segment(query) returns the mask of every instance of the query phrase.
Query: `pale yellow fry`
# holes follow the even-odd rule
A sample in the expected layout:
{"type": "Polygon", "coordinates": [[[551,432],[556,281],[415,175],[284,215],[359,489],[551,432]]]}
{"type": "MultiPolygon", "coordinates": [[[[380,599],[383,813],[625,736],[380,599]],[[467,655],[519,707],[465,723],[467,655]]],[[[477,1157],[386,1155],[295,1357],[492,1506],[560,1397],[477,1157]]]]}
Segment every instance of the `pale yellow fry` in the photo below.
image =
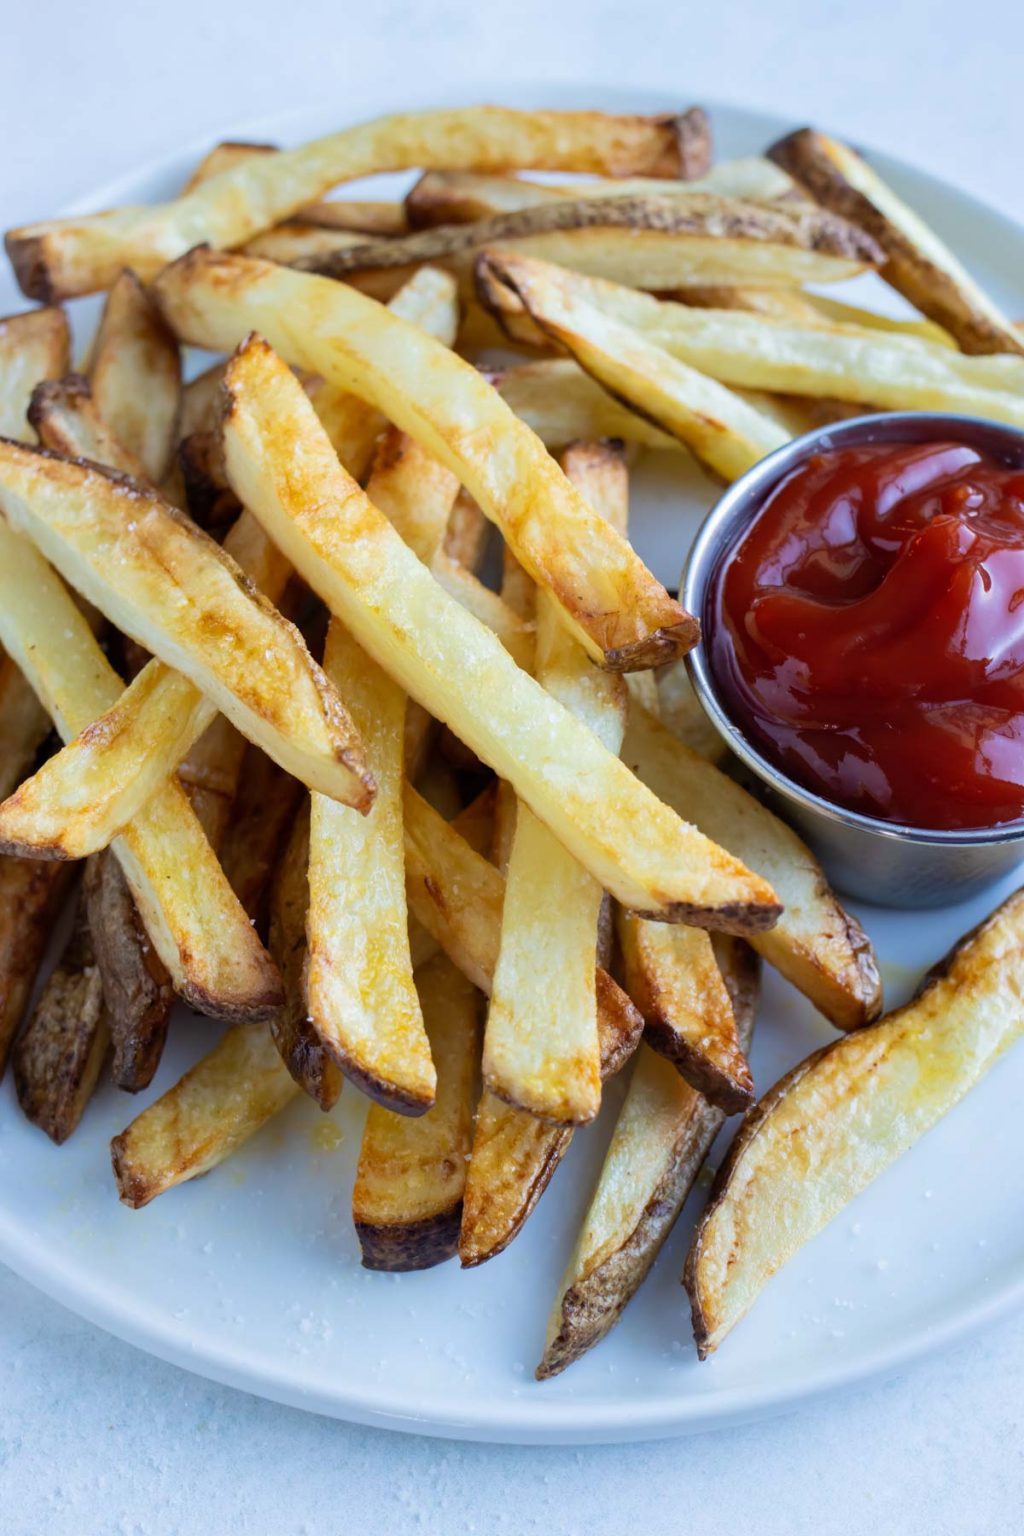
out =
{"type": "Polygon", "coordinates": [[[296,379],[265,343],[251,338],[229,368],[230,407],[224,424],[228,473],[237,492],[301,573],[379,664],[417,700],[505,778],[601,883],[640,910],[722,927],[769,923],[775,918],[771,890],[659,804],[597,740],[512,662],[495,637],[450,598],[341,468],[296,379]]]}
{"type": "Polygon", "coordinates": [[[90,354],[88,369],[93,397],[101,417],[126,448],[138,459],[152,483],[159,484],[170,466],[181,396],[180,361],[178,345],[135,274],[124,270],[111,288],[90,354]]]}
{"type": "Polygon", "coordinates": [[[172,1087],[131,1122],[112,1142],[111,1154],[121,1202],[137,1210],[173,1186],[204,1174],[228,1157],[301,1091],[290,1075],[266,1026],[238,1026],[229,1029],[218,1044],[172,1087]]]}
{"type": "Polygon", "coordinates": [[[370,400],[456,473],[535,579],[558,598],[577,637],[594,659],[615,670],[643,669],[688,649],[696,639],[696,625],[645,568],[633,550],[582,502],[534,434],[511,411],[475,369],[437,341],[348,286],[240,256],[197,251],[163,272],[156,286],[164,311],[181,337],[228,351],[255,328],[291,363],[306,367],[370,400]]]}
{"type": "Polygon", "coordinates": [[[777,1083],[745,1120],[722,1166],[687,1259],[685,1282],[691,1298],[695,1338],[702,1358],[714,1351],[752,1305],[766,1283],[792,1255],[961,1100],[1024,1030],[1024,999],[1021,987],[1021,948],[1024,937],[1024,894],[1018,892],[957,946],[916,999],[870,1028],[859,1030],[807,1058],[777,1083]]]}
{"type": "MultiPolygon", "coordinates": [[[[169,780],[112,845],[127,878],[147,932],[180,993],[202,1011],[228,1017],[263,1017],[280,999],[280,979],[228,884],[179,784],[169,780]]],[[[120,696],[122,683],[107,661],[78,606],[33,546],[0,520],[0,636],[66,740],[110,707],[120,696]]]]}
{"type": "Polygon", "coordinates": [[[571,359],[547,359],[511,367],[494,376],[495,386],[509,407],[537,434],[549,449],[558,449],[576,441],[614,438],[658,449],[680,448],[680,441],[614,398],[571,359]]]}
{"type": "Polygon", "coordinates": [[[676,176],[685,154],[680,118],[607,115],[593,112],[527,112],[484,106],[392,115],[361,124],[287,151],[250,157],[173,202],[34,224],[7,233],[6,246],[24,293],[36,299],[68,297],[109,287],[126,265],[148,280],[164,264],[201,242],[223,248],[238,245],[342,183],[372,174],[414,168],[495,170],[542,168],[597,174],[676,176]]]}
{"type": "Polygon", "coordinates": [[[421,1113],[433,1103],[436,1077],[412,974],[405,889],[402,813],[404,694],[334,619],[329,628],[324,660],[325,670],[345,698],[367,746],[369,764],[378,787],[375,802],[366,816],[314,794],[310,837],[307,988],[309,1011],[320,1039],[347,1075],[373,1097],[407,1113],[421,1113]]]}

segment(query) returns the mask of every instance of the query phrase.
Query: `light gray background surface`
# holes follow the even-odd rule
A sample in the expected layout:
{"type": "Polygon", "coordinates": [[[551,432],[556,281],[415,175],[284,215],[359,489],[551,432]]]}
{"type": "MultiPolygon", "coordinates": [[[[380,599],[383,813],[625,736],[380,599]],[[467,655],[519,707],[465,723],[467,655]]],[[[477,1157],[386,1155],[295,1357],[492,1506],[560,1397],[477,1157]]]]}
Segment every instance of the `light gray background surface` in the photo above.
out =
{"type": "MultiPolygon", "coordinates": [[[[755,1527],[761,1536],[877,1531],[961,1536],[1020,1528],[1024,1494],[1024,1317],[883,1384],[759,1425],[674,1442],[592,1450],[525,1450],[412,1439],[321,1420],[199,1381],[99,1333],[0,1269],[0,1531],[3,1536],[169,1536],[172,1532],[379,1533],[533,1532],[710,1536],[755,1527]]],[[[1020,154],[1024,136],[1024,15],[1017,0],[728,1],[702,6],[651,0],[510,0],[271,4],[269,0],[181,0],[164,7],[64,1],[4,8],[4,86],[0,98],[0,221],[5,226],[40,215],[186,140],[277,108],[336,101],[339,126],[347,120],[346,85],[379,73],[396,90],[484,79],[584,79],[678,88],[680,103],[705,95],[812,120],[901,155],[1024,218],[1020,154]]],[[[1020,1199],[1016,1170],[1006,1195],[1020,1199]]]]}

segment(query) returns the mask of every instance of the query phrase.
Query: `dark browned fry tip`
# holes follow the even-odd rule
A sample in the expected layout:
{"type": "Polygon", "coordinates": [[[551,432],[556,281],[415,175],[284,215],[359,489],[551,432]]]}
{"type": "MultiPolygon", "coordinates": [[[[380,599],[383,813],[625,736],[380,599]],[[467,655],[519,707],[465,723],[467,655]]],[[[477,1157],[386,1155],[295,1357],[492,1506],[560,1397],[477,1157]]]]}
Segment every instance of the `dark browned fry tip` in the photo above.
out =
{"type": "Polygon", "coordinates": [[[715,1347],[709,1343],[709,1327],[701,1302],[698,1275],[698,1270],[702,1249],[701,1238],[703,1223],[703,1217],[687,1254],[681,1282],[690,1301],[691,1325],[698,1357],[702,1362],[708,1359],[715,1347]]]}
{"type": "Polygon", "coordinates": [[[741,937],[771,929],[776,925],[784,909],[781,903],[725,903],[716,906],[706,907],[684,902],[670,904],[662,909],[647,910],[631,909],[636,916],[656,921],[679,923],[741,937]]]}
{"type": "Polygon", "coordinates": [[[680,616],[678,622],[651,631],[625,645],[605,650],[601,664],[603,669],[615,673],[642,671],[660,667],[685,655],[697,644],[700,637],[700,625],[695,617],[677,605],[680,616]]]}
{"type": "Polygon", "coordinates": [[[699,106],[693,106],[673,120],[678,158],[677,177],[687,180],[697,179],[707,174],[711,167],[713,155],[713,143],[710,121],[705,109],[699,106]]]}
{"type": "Polygon", "coordinates": [[[33,390],[27,412],[28,422],[38,431],[45,423],[48,413],[56,406],[74,399],[91,400],[92,392],[89,380],[83,374],[71,373],[60,379],[45,380],[37,384],[33,390]]]}
{"type": "Polygon", "coordinates": [[[44,845],[24,843],[17,840],[0,837],[0,855],[51,862],[67,862],[75,859],[80,855],[71,852],[63,846],[55,844],[44,845]]]}
{"type": "Polygon", "coordinates": [[[361,1246],[363,1267],[373,1270],[391,1272],[420,1270],[435,1266],[456,1256],[462,1208],[459,1201],[453,1207],[415,1222],[380,1226],[355,1219],[355,1228],[361,1246]]]}
{"type": "Polygon", "coordinates": [[[419,1095],[401,1085],[375,1075],[345,1052],[335,1041],[319,1035],[321,1043],[344,1077],[372,1101],[393,1112],[411,1117],[418,1117],[431,1109],[436,1101],[434,1095],[419,1095]]]}
{"type": "Polygon", "coordinates": [[[132,1209],[139,1209],[145,1206],[154,1196],[156,1189],[145,1180],[133,1172],[127,1153],[126,1140],[127,1132],[123,1132],[111,1140],[110,1148],[112,1165],[120,1202],[132,1209]]]}
{"type": "Polygon", "coordinates": [[[242,999],[234,999],[212,992],[195,981],[185,980],[177,990],[180,997],[197,1013],[229,1023],[260,1023],[270,1021],[285,1002],[285,990],[279,974],[269,956],[264,953],[262,990],[242,999]]]}
{"type": "Polygon", "coordinates": [[[58,301],[59,295],[52,278],[46,245],[46,237],[23,234],[16,229],[8,232],[5,237],[5,248],[19,286],[26,297],[44,304],[50,304],[58,301]]]}
{"type": "Polygon", "coordinates": [[[748,1063],[740,1054],[729,1072],[695,1046],[682,1039],[677,1030],[664,1020],[652,1017],[645,1025],[644,1038],[654,1051],[670,1062],[684,1080],[711,1104],[729,1116],[744,1112],[754,1103],[754,1086],[748,1063]]]}

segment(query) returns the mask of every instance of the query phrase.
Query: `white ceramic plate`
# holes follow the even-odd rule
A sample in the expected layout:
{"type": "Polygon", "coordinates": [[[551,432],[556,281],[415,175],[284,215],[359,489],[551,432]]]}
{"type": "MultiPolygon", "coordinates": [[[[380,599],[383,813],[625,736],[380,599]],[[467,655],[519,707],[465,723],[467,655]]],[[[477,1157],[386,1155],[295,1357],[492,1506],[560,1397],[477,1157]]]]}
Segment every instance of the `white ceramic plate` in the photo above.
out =
{"type": "MultiPolygon", "coordinates": [[[[20,1116],[8,1074],[0,1105],[0,1258],[71,1309],[145,1350],[227,1384],[345,1419],[459,1438],[529,1442],[597,1442],[668,1435],[753,1418],[886,1370],[968,1333],[1024,1297],[1024,1242],[1018,1170],[1024,1165],[1024,1118],[1019,1111],[1024,1055],[1011,1053],[955,1111],[785,1268],[712,1362],[697,1364],[679,1274],[696,1203],[692,1201],[645,1286],[609,1340],[551,1384],[532,1381],[549,1303],[590,1190],[622,1091],[613,1084],[599,1127],[580,1135],[525,1231],[505,1254],[479,1270],[460,1273],[454,1263],[423,1274],[388,1276],[362,1270],[348,1211],[364,1106],[359,1093],[348,1088],[335,1115],[325,1118],[309,1103],[296,1103],[225,1166],[134,1214],[116,1200],[107,1151],[109,1138],[209,1045],[216,1025],[187,1017],[176,1031],[152,1092],[138,1101],[104,1088],[70,1145],[58,1150],[20,1116]]],[[[877,164],[1014,313],[1024,312],[1024,236],[1012,223],[951,188],[879,155],[877,164]]],[[[413,103],[346,91],[342,106],[224,127],[224,135],[293,143],[376,112],[462,100],[501,100],[515,104],[666,110],[688,103],[689,92],[647,97],[604,88],[520,88],[494,83],[413,103]]],[[[860,910],[883,961],[890,1001],[901,1000],[921,972],[1013,886],[1011,879],[982,900],[935,915],[860,910]]],[[[637,474],[635,529],[640,550],[662,578],[674,586],[695,521],[713,493],[709,484],[679,488],[678,469],[652,458],[637,474]]],[[[769,974],[752,1063],[761,1090],[832,1031],[791,988],[769,974]]],[[[171,196],[206,143],[88,197],[88,209],[171,196]]],[[[790,124],[722,106],[713,112],[720,155],[755,152],[790,124]]],[[[0,313],[21,307],[9,278],[0,313]]]]}

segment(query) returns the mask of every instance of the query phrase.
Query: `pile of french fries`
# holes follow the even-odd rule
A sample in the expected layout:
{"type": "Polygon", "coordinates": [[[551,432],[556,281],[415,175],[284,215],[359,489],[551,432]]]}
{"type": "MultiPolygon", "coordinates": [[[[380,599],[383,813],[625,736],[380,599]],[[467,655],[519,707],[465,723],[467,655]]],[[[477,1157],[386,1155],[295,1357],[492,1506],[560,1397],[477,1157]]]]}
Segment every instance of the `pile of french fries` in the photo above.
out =
{"type": "Polygon", "coordinates": [[[9,1056],[21,1109],[57,1143],[73,1134],[104,1071],[132,1093],[153,1083],[177,998],[228,1027],[210,1051],[126,1126],[111,1147],[118,1194],[133,1208],[215,1167],[303,1091],[330,1112],[343,1088],[370,1096],[352,1203],[365,1265],[390,1270],[491,1260],[515,1238],[614,1073],[632,1074],[607,1154],[554,1305],[538,1376],[555,1375],[606,1335],[656,1259],[728,1115],[745,1114],[694,1239],[686,1270],[700,1352],[713,1350],[781,1262],[957,1099],[1024,1025],[1019,959],[1024,903],[1009,901],[908,1007],[885,1018],[873,948],[796,834],[730,776],[680,666],[699,627],[644,566],[628,540],[629,464],[647,448],[674,448],[729,481],[794,434],[856,408],[948,407],[1024,424],[1024,341],[933,235],[846,147],[806,130],[759,157],[714,164],[705,113],[658,118],[475,108],[388,117],[291,150],[225,142],[211,151],[176,200],[10,231],[6,248],[33,309],[0,322],[0,1067],[9,1056]],[[759,1100],[748,1062],[762,961],[774,966],[843,1034],[759,1100]],[[807,289],[877,270],[921,311],[896,321],[807,289]],[[327,199],[334,188],[380,171],[420,171],[404,203],[327,199]],[[106,292],[98,334],[74,372],[64,301],[106,292]],[[213,362],[183,383],[183,346],[221,355],[213,362]],[[480,577],[489,542],[500,535],[501,583],[480,577]],[[46,941],[65,906],[64,943],[45,975],[46,941]],[[533,182],[531,169],[590,179],[533,182]]]}

